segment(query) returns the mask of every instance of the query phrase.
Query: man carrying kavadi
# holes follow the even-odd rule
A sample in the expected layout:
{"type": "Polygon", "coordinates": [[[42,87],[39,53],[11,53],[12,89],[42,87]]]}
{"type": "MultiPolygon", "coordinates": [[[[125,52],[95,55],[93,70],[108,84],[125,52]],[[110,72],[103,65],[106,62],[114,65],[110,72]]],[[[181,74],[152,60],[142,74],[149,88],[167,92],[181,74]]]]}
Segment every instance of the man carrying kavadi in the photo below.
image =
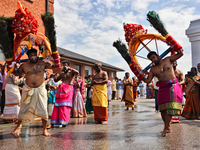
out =
{"type": "Polygon", "coordinates": [[[33,122],[35,117],[37,117],[42,118],[43,130],[43,135],[48,136],[51,134],[47,132],[47,123],[48,119],[47,106],[47,92],[45,88],[44,75],[45,70],[46,68],[50,69],[52,67],[49,63],[38,59],[37,54],[37,50],[32,48],[31,49],[27,51],[28,58],[29,60],[21,65],[18,70],[18,74],[20,75],[24,73],[26,78],[24,87],[22,92],[21,107],[19,112],[18,121],[16,128],[11,132],[12,135],[16,134],[19,129],[22,128],[22,120],[29,120],[31,124],[33,122]]]}
{"type": "Polygon", "coordinates": [[[174,115],[180,115],[180,111],[182,107],[182,90],[180,84],[179,84],[174,72],[172,63],[181,57],[183,54],[182,50],[179,50],[175,55],[161,59],[157,53],[153,51],[149,52],[148,56],[147,54],[148,59],[152,61],[153,65],[146,80],[143,81],[149,84],[155,75],[159,81],[155,85],[159,87],[158,96],[158,100],[159,110],[161,111],[161,115],[164,122],[164,128],[162,132],[161,131],[162,136],[166,136],[166,133],[172,132],[171,128],[170,127],[170,122],[173,114],[174,115]]]}

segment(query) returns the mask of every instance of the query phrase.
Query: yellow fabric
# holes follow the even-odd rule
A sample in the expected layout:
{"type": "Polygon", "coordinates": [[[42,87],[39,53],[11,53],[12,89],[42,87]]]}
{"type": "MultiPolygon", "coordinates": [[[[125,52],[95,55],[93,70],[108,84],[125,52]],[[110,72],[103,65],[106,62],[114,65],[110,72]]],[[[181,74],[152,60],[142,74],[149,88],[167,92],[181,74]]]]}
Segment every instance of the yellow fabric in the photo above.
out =
{"type": "Polygon", "coordinates": [[[56,54],[57,52],[58,51],[54,51],[53,53],[52,51],[52,54],[56,54]]]}
{"type": "Polygon", "coordinates": [[[12,58],[6,58],[6,61],[12,61],[14,59],[12,58]]]}
{"type": "Polygon", "coordinates": [[[131,102],[134,102],[133,89],[133,87],[131,86],[126,86],[125,100],[127,100],[131,102]]]}
{"type": "Polygon", "coordinates": [[[124,95],[125,94],[123,98],[123,100],[125,103],[125,107],[129,108],[133,108],[134,106],[134,102],[133,87],[131,86],[126,86],[125,89],[126,87],[125,91],[124,95]]]}
{"type": "Polygon", "coordinates": [[[170,35],[169,33],[165,36],[166,40],[170,35]]]}
{"type": "Polygon", "coordinates": [[[104,85],[94,85],[93,88],[93,94],[92,101],[92,105],[95,106],[107,107],[107,84],[102,84],[104,85]]]}
{"type": "Polygon", "coordinates": [[[116,91],[116,81],[113,79],[111,87],[112,89],[112,91],[116,91]]]}
{"type": "Polygon", "coordinates": [[[47,92],[45,88],[45,82],[44,82],[37,88],[33,88],[29,87],[25,84],[22,92],[21,109],[20,107],[19,117],[17,118],[22,119],[26,119],[30,120],[30,123],[32,123],[35,117],[36,116],[40,117],[43,119],[48,120],[47,105],[47,92]]]}
{"type": "Polygon", "coordinates": [[[31,49],[32,45],[31,40],[29,35],[28,39],[29,41],[28,45],[28,49],[31,49]]]}

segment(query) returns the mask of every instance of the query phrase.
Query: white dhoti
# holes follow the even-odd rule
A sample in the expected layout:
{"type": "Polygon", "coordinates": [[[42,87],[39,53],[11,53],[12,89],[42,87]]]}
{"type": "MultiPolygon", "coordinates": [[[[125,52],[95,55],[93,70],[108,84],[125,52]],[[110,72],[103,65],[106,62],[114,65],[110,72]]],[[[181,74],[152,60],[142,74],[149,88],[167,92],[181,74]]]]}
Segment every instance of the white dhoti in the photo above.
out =
{"type": "Polygon", "coordinates": [[[20,92],[18,86],[13,84],[6,84],[5,91],[5,103],[4,112],[3,119],[17,119],[18,117],[20,106],[19,108],[20,104],[21,97],[20,92]]]}
{"type": "Polygon", "coordinates": [[[22,95],[21,106],[18,118],[20,120],[26,119],[30,121],[31,124],[36,116],[37,117],[41,118],[45,120],[48,120],[47,105],[47,92],[45,88],[45,82],[43,82],[38,88],[34,88],[28,87],[25,83],[24,87],[22,91],[22,95]]]}
{"type": "Polygon", "coordinates": [[[52,116],[53,108],[54,108],[54,104],[48,104],[47,111],[48,109],[48,116],[52,116]]]}
{"type": "Polygon", "coordinates": [[[117,100],[121,99],[121,92],[122,94],[121,90],[122,89],[117,89],[117,100]]]}

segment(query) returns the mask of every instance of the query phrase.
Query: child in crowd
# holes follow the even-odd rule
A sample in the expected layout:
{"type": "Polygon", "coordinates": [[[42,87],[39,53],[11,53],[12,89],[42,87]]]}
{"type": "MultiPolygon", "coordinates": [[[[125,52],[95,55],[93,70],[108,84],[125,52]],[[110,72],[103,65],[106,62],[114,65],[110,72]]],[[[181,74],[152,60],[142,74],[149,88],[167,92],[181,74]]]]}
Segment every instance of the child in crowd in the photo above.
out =
{"type": "Polygon", "coordinates": [[[46,87],[47,91],[48,103],[47,109],[48,111],[48,115],[50,119],[53,111],[53,110],[55,102],[55,96],[53,91],[51,90],[50,85],[51,84],[47,84],[46,87]]]}

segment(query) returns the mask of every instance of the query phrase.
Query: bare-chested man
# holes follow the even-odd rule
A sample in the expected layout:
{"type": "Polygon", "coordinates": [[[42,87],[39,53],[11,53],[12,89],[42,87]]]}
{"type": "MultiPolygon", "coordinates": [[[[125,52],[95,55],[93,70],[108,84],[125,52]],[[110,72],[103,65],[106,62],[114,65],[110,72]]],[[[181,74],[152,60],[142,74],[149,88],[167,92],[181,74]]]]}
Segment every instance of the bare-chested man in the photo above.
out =
{"type": "Polygon", "coordinates": [[[47,106],[47,92],[45,88],[44,75],[45,69],[48,68],[52,68],[51,64],[48,63],[38,59],[37,54],[37,50],[32,48],[32,49],[28,50],[27,54],[29,59],[26,63],[24,63],[20,66],[18,70],[18,74],[20,75],[24,73],[26,78],[24,87],[22,92],[22,96],[20,112],[19,113],[17,127],[10,133],[12,134],[16,134],[17,132],[22,126],[21,124],[23,119],[29,120],[31,124],[36,116],[42,118],[43,128],[43,133],[46,137],[47,136],[51,135],[47,132],[47,123],[48,119],[47,106]]]}
{"type": "Polygon", "coordinates": [[[108,77],[106,72],[102,70],[102,65],[99,61],[98,63],[95,63],[95,67],[94,68],[96,72],[92,78],[91,84],[93,87],[93,93],[92,102],[94,114],[94,118],[97,124],[98,123],[107,124],[108,117],[107,104],[108,106],[107,97],[107,89],[108,77]]]}
{"type": "Polygon", "coordinates": [[[62,79],[62,83],[58,86],[56,96],[55,103],[53,111],[51,118],[51,125],[47,127],[50,128],[55,126],[53,125],[62,125],[64,128],[67,125],[70,119],[70,114],[72,105],[73,89],[73,81],[76,74],[77,76],[79,72],[76,70],[69,67],[70,63],[69,61],[63,61],[63,72],[57,77],[54,78],[55,82],[57,82],[62,79]]]}
{"type": "Polygon", "coordinates": [[[128,108],[132,108],[133,111],[134,109],[134,101],[133,86],[133,81],[130,77],[129,79],[130,75],[127,71],[125,74],[125,76],[123,82],[124,86],[124,90],[125,88],[122,100],[123,101],[125,102],[125,107],[127,107],[126,110],[130,109],[128,108]]]}
{"type": "Polygon", "coordinates": [[[144,82],[149,83],[150,83],[155,75],[158,79],[157,86],[159,87],[158,98],[158,103],[160,112],[161,110],[161,115],[164,122],[164,128],[162,132],[161,131],[162,136],[166,136],[166,133],[171,132],[170,123],[173,114],[174,115],[179,115],[182,107],[182,96],[181,87],[177,80],[173,69],[172,62],[176,61],[178,59],[183,55],[183,51],[180,51],[176,54],[172,56],[161,59],[160,58],[156,52],[151,51],[147,56],[152,62],[154,64],[151,69],[147,78],[144,82]]]}
{"type": "Polygon", "coordinates": [[[178,64],[177,65],[177,61],[176,61],[171,64],[173,64],[173,68],[175,73],[175,75],[179,83],[181,83],[184,79],[183,72],[176,68],[178,64]]]}

